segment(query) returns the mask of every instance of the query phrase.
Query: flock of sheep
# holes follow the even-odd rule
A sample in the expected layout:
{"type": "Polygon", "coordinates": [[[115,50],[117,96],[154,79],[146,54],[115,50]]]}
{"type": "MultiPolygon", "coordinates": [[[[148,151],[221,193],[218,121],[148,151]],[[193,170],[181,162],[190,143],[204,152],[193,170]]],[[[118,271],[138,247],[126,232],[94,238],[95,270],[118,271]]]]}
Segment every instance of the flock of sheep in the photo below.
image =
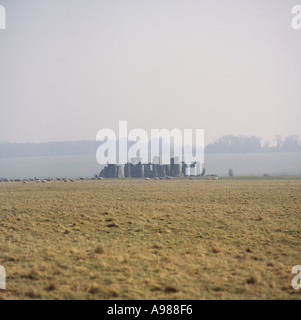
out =
{"type": "MultiPolygon", "coordinates": [[[[174,178],[172,177],[160,178],[156,177],[152,179],[155,180],[171,180],[174,178]]],[[[216,180],[216,181],[220,179],[216,176],[211,176],[213,177],[206,177],[206,180],[216,180]]],[[[192,180],[195,178],[191,176],[190,175],[189,179],[192,180]]],[[[145,180],[149,180],[151,179],[147,177],[146,179],[145,177],[145,180]]]]}
{"type": "MultiPolygon", "coordinates": [[[[4,179],[0,179],[0,182],[20,182],[24,184],[26,184],[29,182],[34,182],[38,184],[44,184],[55,180],[57,181],[61,181],[65,183],[71,182],[72,183],[76,182],[76,180],[102,180],[105,178],[101,177],[97,177],[99,178],[86,178],[72,179],[62,178],[50,179],[52,178],[44,179],[36,179],[38,178],[30,179],[18,179],[12,180],[4,179]]],[[[169,176],[165,178],[161,177],[160,178],[158,177],[153,178],[152,180],[171,180],[174,178],[169,176]]],[[[220,179],[216,176],[208,177],[207,175],[206,180],[218,180],[220,179]]],[[[191,176],[190,175],[189,179],[192,180],[195,178],[191,176]]],[[[144,179],[146,180],[150,180],[152,179],[148,177],[144,179]]]]}
{"type": "MultiPolygon", "coordinates": [[[[38,184],[42,183],[44,184],[48,182],[54,181],[54,180],[54,179],[40,179],[34,178],[36,179],[16,179],[12,180],[4,179],[0,179],[0,182],[20,182],[24,184],[27,184],[29,182],[34,182],[38,184]]],[[[56,181],[71,182],[73,183],[77,180],[73,179],[61,178],[57,178],[56,181]]]]}

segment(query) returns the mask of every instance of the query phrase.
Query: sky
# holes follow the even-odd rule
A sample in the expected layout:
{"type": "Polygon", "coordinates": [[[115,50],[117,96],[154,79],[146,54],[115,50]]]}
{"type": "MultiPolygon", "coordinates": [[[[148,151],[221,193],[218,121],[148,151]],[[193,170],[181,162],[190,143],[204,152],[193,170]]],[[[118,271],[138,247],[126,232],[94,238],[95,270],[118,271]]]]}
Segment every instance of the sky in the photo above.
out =
{"type": "Polygon", "coordinates": [[[141,128],[147,131],[158,128],[205,129],[205,140],[208,144],[220,136],[230,134],[236,135],[259,136],[272,142],[275,136],[301,135],[301,30],[294,30],[290,24],[293,18],[292,7],[301,4],[301,0],[254,0],[250,1],[234,0],[222,1],[208,0],[5,0],[0,0],[0,4],[6,8],[7,29],[0,32],[0,141],[17,142],[30,142],[94,140],[99,129],[110,128],[118,132],[118,121],[127,119],[129,129],[141,128]]]}

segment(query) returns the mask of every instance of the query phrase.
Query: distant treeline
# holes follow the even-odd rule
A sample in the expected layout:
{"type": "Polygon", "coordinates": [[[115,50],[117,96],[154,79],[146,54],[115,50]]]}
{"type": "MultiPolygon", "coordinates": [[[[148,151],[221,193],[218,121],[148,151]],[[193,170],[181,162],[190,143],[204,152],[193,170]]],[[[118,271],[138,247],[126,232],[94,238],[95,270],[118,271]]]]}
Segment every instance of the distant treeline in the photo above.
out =
{"type": "MultiPolygon", "coordinates": [[[[37,143],[25,143],[21,144],[17,143],[0,143],[0,158],[19,157],[55,156],[74,155],[87,155],[96,154],[97,149],[100,145],[100,142],[94,141],[75,141],[73,142],[59,142],[37,143]]],[[[274,152],[301,152],[301,141],[298,136],[295,135],[284,138],[277,137],[277,142],[275,146],[270,146],[269,143],[262,143],[262,138],[253,136],[252,137],[227,135],[228,136],[223,136],[212,143],[207,145],[205,149],[205,153],[251,153],[274,152]]]]}
{"type": "Polygon", "coordinates": [[[276,137],[276,145],[272,146],[267,142],[262,143],[262,138],[254,136],[250,137],[246,136],[240,136],[226,135],[228,136],[223,136],[214,142],[206,146],[205,152],[210,153],[251,153],[274,152],[301,152],[301,141],[298,136],[295,135],[289,136],[283,139],[279,136],[276,137]]]}

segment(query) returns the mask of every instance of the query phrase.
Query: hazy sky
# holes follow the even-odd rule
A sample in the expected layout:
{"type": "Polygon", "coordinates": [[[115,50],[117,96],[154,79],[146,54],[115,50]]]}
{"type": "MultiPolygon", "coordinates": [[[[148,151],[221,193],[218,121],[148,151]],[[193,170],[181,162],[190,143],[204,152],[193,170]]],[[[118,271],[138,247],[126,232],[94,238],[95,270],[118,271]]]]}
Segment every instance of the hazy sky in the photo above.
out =
{"type": "Polygon", "coordinates": [[[129,129],[140,128],[147,130],[154,128],[205,129],[206,143],[224,134],[261,136],[271,141],[275,135],[301,134],[301,30],[293,30],[291,26],[293,5],[301,4],[301,0],[230,0],[224,1],[200,0],[0,0],[0,4],[5,6],[7,15],[7,31],[0,30],[0,141],[23,142],[34,142],[72,140],[95,140],[98,129],[109,128],[117,130],[118,120],[128,120],[129,129]]]}

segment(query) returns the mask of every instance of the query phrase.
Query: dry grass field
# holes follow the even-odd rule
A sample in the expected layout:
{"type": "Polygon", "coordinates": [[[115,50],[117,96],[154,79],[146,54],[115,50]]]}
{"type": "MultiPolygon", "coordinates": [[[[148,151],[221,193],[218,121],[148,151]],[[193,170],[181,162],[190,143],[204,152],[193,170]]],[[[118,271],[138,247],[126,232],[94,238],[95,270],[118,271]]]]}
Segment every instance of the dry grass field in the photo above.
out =
{"type": "Polygon", "coordinates": [[[223,179],[212,181],[198,179],[160,180],[124,180],[78,181],[74,183],[50,182],[45,184],[9,182],[0,184],[0,264],[6,268],[7,278],[7,290],[0,291],[0,299],[301,299],[301,290],[296,291],[291,288],[292,267],[301,263],[301,179],[284,177],[280,179],[259,178],[239,179],[223,179]]]}

